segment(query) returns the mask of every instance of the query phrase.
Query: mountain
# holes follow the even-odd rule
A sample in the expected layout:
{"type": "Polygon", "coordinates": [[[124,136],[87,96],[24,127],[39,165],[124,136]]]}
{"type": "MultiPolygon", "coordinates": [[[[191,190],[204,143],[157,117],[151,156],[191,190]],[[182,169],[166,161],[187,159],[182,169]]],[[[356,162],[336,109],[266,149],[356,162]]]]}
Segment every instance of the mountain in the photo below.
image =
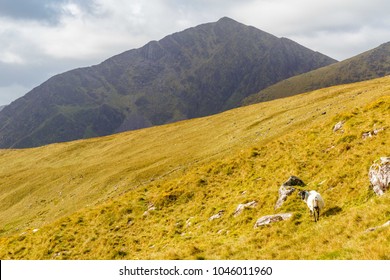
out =
{"type": "Polygon", "coordinates": [[[328,88],[291,97],[234,109],[215,115],[96,138],[49,145],[32,149],[0,149],[0,259],[247,259],[390,259],[389,244],[389,227],[367,230],[384,224],[390,220],[388,193],[378,198],[369,186],[368,172],[373,162],[389,154],[390,126],[390,98],[388,93],[390,77],[328,88]],[[310,216],[307,206],[293,193],[279,209],[275,210],[279,187],[292,175],[299,177],[306,185],[302,189],[316,189],[324,199],[326,205],[316,224],[310,216]],[[254,229],[254,225],[261,216],[286,212],[292,214],[291,219],[254,229]],[[238,216],[233,215],[238,205],[256,201],[258,206],[246,209],[238,216]],[[341,131],[334,132],[332,127],[340,121],[344,124],[341,131]],[[376,134],[364,139],[363,133],[377,129],[376,134]],[[208,220],[221,211],[220,219],[208,220]]]}
{"type": "Polygon", "coordinates": [[[128,130],[143,128],[217,113],[240,105],[244,98],[279,81],[335,62],[335,60],[306,48],[286,38],[279,38],[250,26],[246,26],[228,18],[223,18],[216,22],[204,24],[168,36],[159,41],[153,41],[138,49],[134,49],[115,56],[95,66],[77,69],[53,77],[8,106],[0,112],[0,148],[16,148],[40,146],[45,144],[106,135],[128,130]]]}
{"type": "Polygon", "coordinates": [[[0,107],[0,112],[5,106],[7,105],[3,105],[1,106],[0,107]]]}
{"type": "Polygon", "coordinates": [[[346,60],[330,65],[281,81],[259,92],[244,99],[242,104],[245,105],[281,98],[309,91],[335,85],[357,82],[390,75],[390,42],[386,42],[378,47],[346,60]]]}

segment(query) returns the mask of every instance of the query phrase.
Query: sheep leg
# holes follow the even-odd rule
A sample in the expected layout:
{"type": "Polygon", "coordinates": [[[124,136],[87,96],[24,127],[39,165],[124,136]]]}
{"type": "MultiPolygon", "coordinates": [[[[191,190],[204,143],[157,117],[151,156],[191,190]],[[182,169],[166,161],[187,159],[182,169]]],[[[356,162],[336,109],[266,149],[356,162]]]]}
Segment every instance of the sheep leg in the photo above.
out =
{"type": "Polygon", "coordinates": [[[316,223],[319,219],[319,207],[315,207],[313,213],[314,211],[313,215],[314,213],[314,220],[316,223]]]}

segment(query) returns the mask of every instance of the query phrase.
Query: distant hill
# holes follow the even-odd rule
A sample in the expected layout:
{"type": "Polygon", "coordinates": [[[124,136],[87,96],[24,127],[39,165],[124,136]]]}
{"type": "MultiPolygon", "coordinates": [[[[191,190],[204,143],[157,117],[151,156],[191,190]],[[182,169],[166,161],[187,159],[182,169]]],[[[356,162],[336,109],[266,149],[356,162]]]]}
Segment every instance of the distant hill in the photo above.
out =
{"type": "Polygon", "coordinates": [[[7,105],[3,105],[1,106],[0,107],[0,112],[5,106],[7,105]]]}
{"type": "Polygon", "coordinates": [[[346,60],[321,68],[296,76],[290,78],[277,83],[259,92],[244,99],[243,105],[245,105],[281,98],[313,90],[336,85],[357,82],[390,75],[390,41],[378,47],[346,60]]]}
{"type": "Polygon", "coordinates": [[[45,144],[106,135],[123,131],[153,126],[217,113],[240,105],[244,98],[284,79],[336,62],[335,60],[306,48],[286,38],[279,38],[250,26],[246,26],[228,18],[222,18],[217,22],[204,24],[168,36],[159,41],[153,41],[138,49],[134,49],[115,56],[96,66],[77,69],[53,77],[11,104],[0,112],[0,148],[16,148],[40,146],[45,144]]]}

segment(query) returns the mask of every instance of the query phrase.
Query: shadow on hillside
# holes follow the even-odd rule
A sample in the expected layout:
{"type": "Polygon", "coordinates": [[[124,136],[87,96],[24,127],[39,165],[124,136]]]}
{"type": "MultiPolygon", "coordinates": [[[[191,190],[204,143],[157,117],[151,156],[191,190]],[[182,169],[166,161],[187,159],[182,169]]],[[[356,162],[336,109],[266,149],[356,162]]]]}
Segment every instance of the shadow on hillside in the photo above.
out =
{"type": "Polygon", "coordinates": [[[342,208],[337,206],[335,207],[333,207],[324,212],[323,215],[327,217],[328,216],[336,215],[337,214],[341,212],[342,210],[342,208]]]}

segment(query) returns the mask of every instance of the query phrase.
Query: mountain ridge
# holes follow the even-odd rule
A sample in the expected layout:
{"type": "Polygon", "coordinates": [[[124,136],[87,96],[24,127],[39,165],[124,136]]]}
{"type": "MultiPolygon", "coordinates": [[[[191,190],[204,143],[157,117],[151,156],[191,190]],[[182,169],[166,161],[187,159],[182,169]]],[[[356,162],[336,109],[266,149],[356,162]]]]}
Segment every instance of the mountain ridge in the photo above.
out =
{"type": "Polygon", "coordinates": [[[246,105],[289,96],[317,89],[336,85],[357,82],[382,77],[390,74],[390,42],[386,42],[373,49],[367,51],[345,60],[311,71],[287,79],[277,83],[255,94],[249,96],[243,100],[242,105],[246,105]]]}
{"type": "Polygon", "coordinates": [[[244,25],[228,18],[223,18],[216,22],[203,24],[169,35],[158,41],[152,41],[140,48],[127,51],[108,59],[97,65],[76,69],[54,76],[5,108],[0,114],[0,148],[16,148],[40,146],[50,143],[107,135],[123,131],[164,124],[190,118],[199,117],[217,113],[238,106],[245,97],[280,80],[335,62],[335,60],[306,48],[288,39],[282,39],[253,27],[244,25]]]}

